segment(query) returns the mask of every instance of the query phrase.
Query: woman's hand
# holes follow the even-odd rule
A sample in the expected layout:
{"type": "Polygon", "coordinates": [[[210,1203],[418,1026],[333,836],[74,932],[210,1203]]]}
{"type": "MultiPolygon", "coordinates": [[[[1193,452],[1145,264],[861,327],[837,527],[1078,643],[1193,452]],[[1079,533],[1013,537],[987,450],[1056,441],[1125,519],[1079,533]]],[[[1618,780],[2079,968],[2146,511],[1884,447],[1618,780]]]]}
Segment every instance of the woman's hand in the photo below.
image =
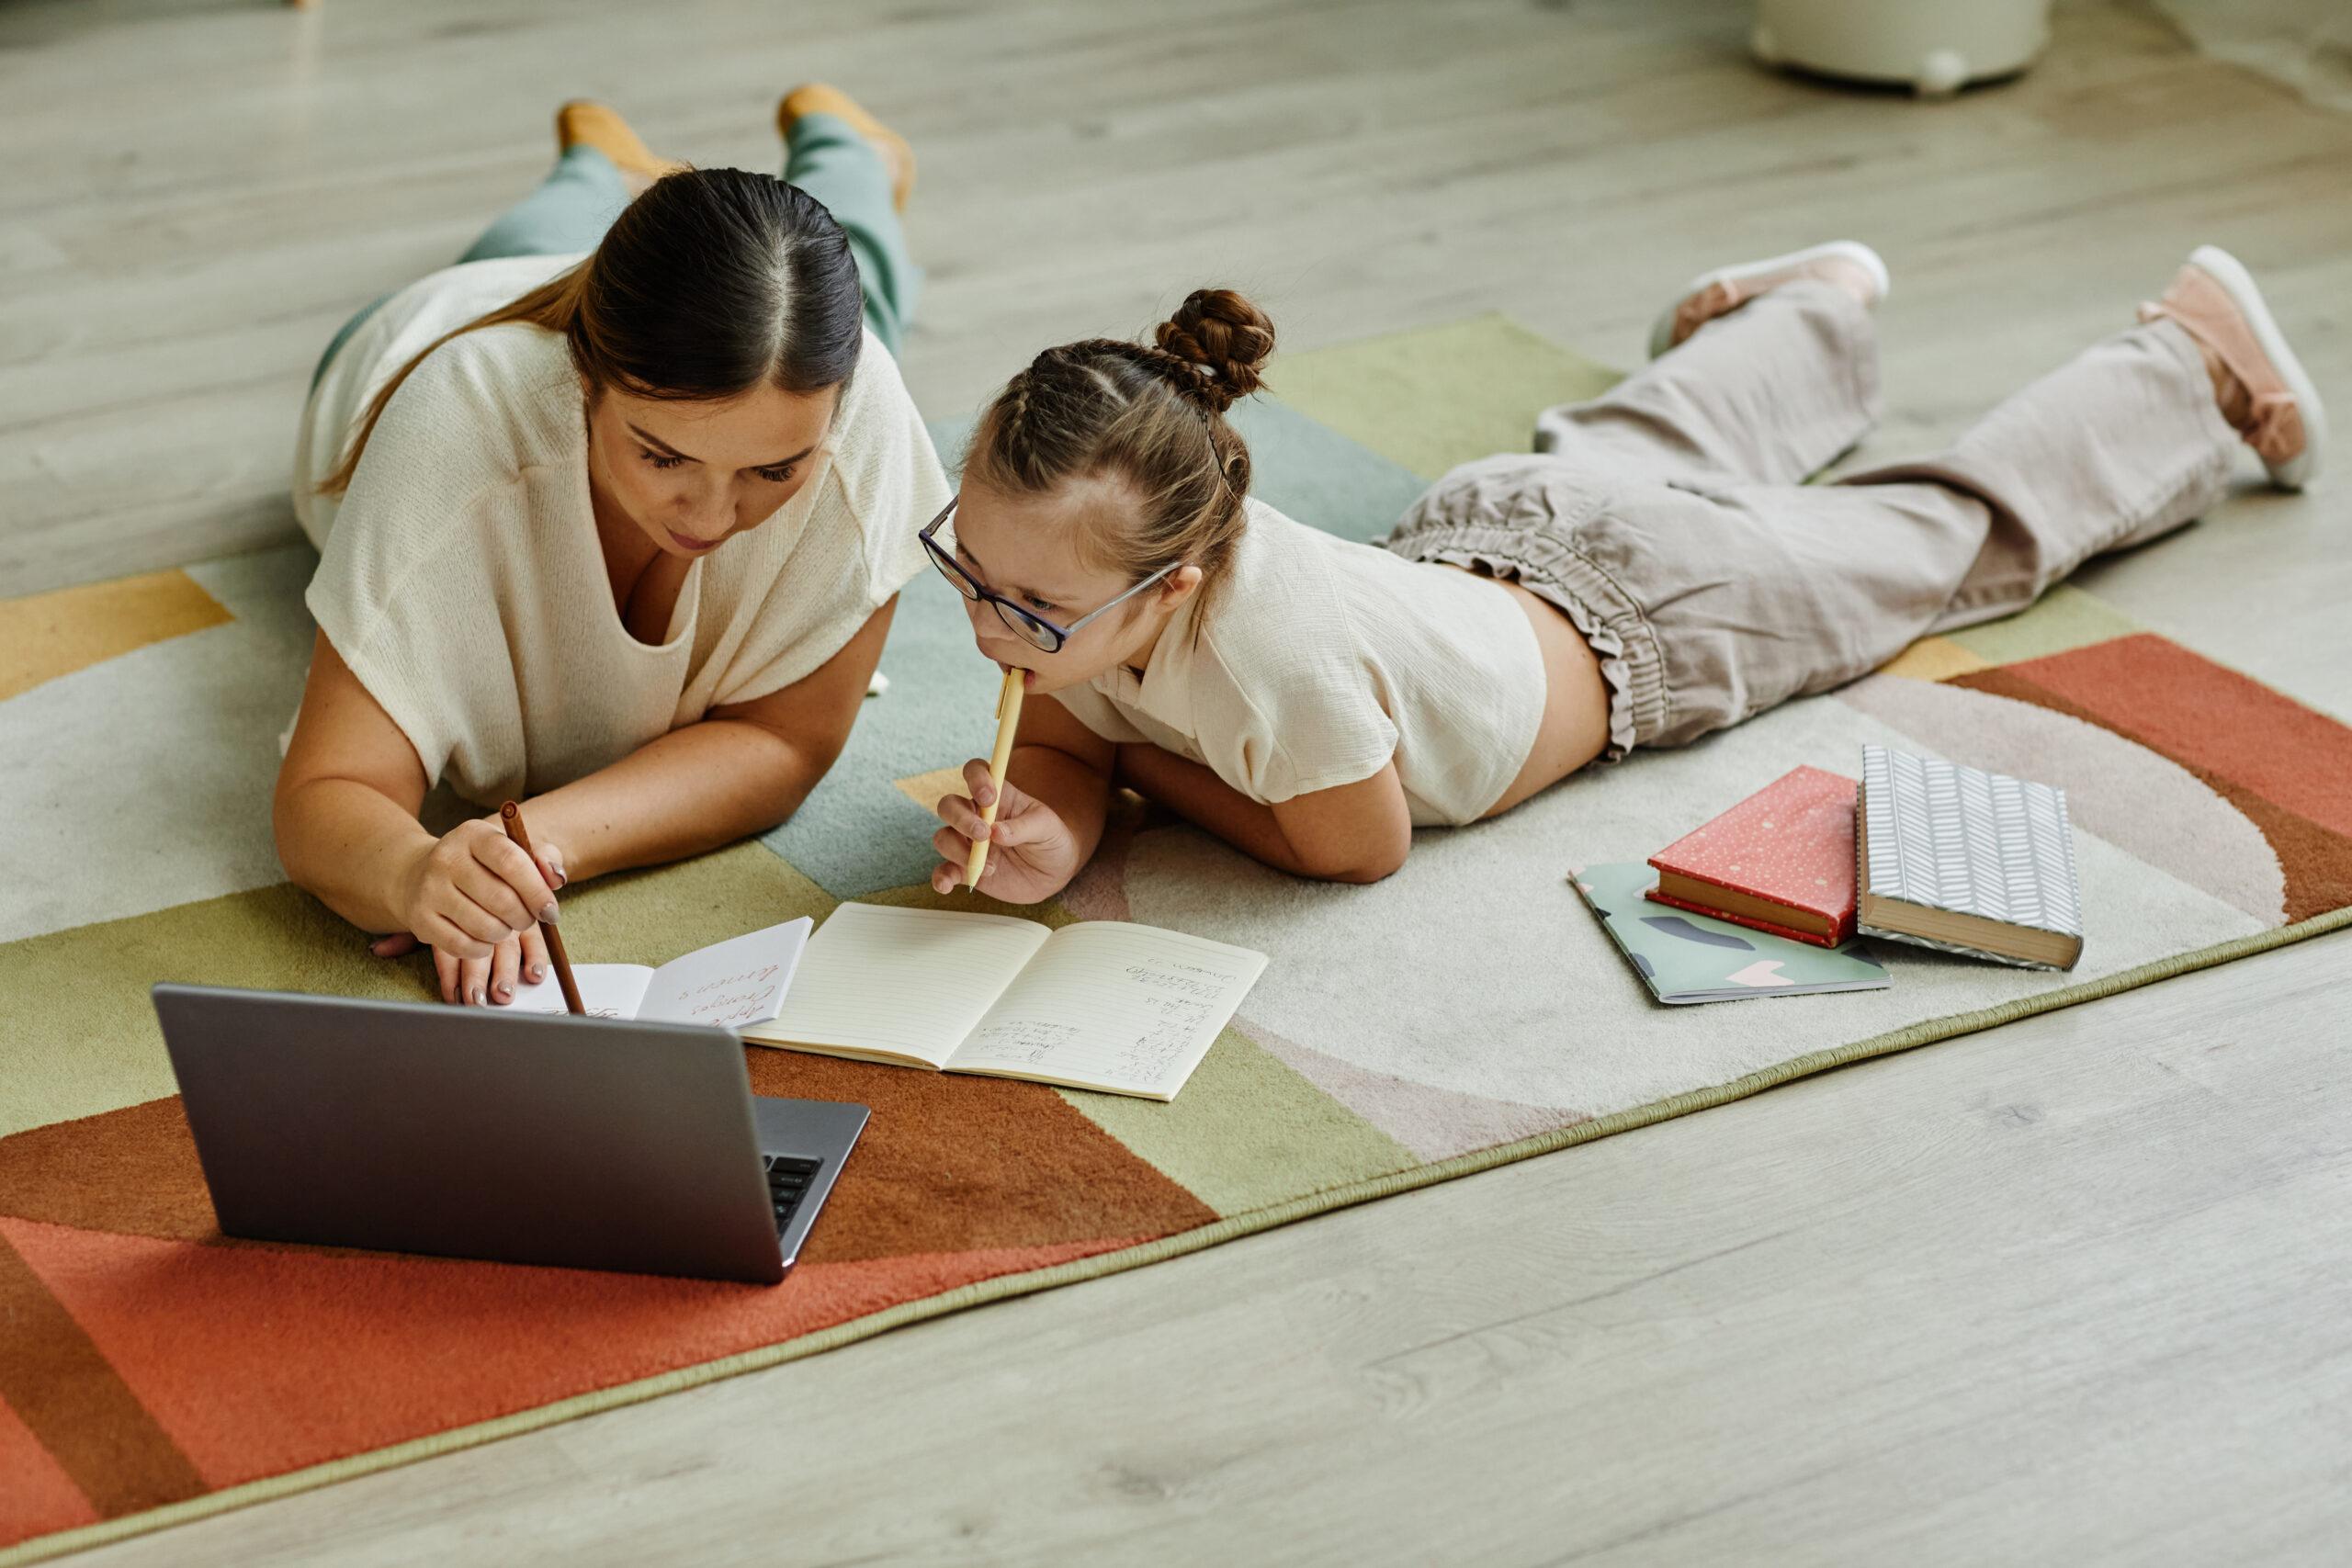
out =
{"type": "Polygon", "coordinates": [[[934,891],[944,894],[965,880],[971,845],[983,838],[991,845],[978,889],[1009,903],[1034,904],[1057,894],[1078,874],[1091,845],[1081,845],[1078,833],[1053,808],[1007,781],[993,826],[983,823],[981,813],[996,794],[986,760],[973,759],[965,767],[965,781],[972,795],[943,796],[934,809],[945,825],[933,837],[934,849],[944,859],[931,877],[934,891]]]}
{"type": "Polygon", "coordinates": [[[565,885],[560,849],[545,840],[535,841],[536,860],[514,843],[495,818],[468,822],[421,850],[401,874],[397,902],[407,926],[407,946],[397,934],[372,945],[379,956],[392,956],[423,942],[432,947],[444,1001],[477,1005],[510,1002],[519,980],[536,984],[548,974],[547,953],[537,923],[559,916],[555,892],[565,885]]]}

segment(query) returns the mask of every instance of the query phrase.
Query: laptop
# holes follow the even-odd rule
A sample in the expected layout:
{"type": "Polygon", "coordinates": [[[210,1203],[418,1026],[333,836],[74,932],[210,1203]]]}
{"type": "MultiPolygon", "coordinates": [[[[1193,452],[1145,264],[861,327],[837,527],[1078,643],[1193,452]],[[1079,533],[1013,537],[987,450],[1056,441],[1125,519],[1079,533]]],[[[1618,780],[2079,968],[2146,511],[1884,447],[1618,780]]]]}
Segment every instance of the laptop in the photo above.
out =
{"type": "Polygon", "coordinates": [[[740,1039],[722,1029],[164,984],[152,993],[221,1230],[232,1236],[531,1264],[772,1283],[788,1273],[870,1114],[865,1105],[752,1097],[740,1039]]]}

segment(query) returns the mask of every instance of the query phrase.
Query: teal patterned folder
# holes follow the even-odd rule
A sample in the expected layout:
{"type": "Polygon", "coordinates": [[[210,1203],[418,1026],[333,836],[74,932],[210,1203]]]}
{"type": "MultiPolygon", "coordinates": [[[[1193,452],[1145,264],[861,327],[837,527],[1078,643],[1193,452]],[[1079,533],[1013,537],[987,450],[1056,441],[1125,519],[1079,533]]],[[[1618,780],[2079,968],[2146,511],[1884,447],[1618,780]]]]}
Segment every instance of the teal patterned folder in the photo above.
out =
{"type": "Polygon", "coordinates": [[[1751,928],[1650,902],[1645,896],[1659,874],[1646,863],[1608,863],[1574,868],[1570,880],[1602,921],[1608,932],[1659,1002],[1678,1005],[1780,995],[1883,988],[1893,983],[1885,969],[1853,940],[1833,949],[1795,942],[1751,928]]]}
{"type": "Polygon", "coordinates": [[[1865,745],[1860,804],[1859,930],[1868,934],[2030,967],[2071,968],[2079,957],[2083,933],[2075,868],[2064,793],[2052,786],[1865,745]]]}

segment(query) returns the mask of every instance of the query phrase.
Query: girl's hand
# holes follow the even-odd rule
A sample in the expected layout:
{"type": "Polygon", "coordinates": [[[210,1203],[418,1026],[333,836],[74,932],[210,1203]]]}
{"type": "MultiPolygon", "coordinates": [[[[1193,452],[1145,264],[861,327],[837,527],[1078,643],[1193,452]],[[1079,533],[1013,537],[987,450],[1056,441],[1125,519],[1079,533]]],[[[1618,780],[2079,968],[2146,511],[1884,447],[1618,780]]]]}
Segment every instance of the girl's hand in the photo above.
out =
{"type": "MultiPolygon", "coordinates": [[[[406,871],[396,904],[406,919],[410,948],[419,941],[432,947],[444,1001],[474,1005],[511,1001],[518,977],[536,983],[548,973],[547,954],[537,923],[558,916],[555,890],[565,885],[561,851],[544,840],[536,843],[537,859],[524,853],[494,818],[465,823],[420,853],[406,871]]],[[[379,957],[404,951],[397,935],[374,944],[379,957]]]]}
{"type": "Polygon", "coordinates": [[[984,825],[980,813],[994,795],[987,761],[974,758],[966,766],[965,778],[970,796],[943,796],[934,809],[945,825],[934,835],[933,846],[944,861],[932,874],[933,890],[944,894],[965,880],[972,842],[985,837],[990,847],[978,889],[1009,903],[1034,904],[1057,894],[1081,868],[1080,844],[1069,826],[1047,806],[1007,782],[993,826],[984,825]]]}

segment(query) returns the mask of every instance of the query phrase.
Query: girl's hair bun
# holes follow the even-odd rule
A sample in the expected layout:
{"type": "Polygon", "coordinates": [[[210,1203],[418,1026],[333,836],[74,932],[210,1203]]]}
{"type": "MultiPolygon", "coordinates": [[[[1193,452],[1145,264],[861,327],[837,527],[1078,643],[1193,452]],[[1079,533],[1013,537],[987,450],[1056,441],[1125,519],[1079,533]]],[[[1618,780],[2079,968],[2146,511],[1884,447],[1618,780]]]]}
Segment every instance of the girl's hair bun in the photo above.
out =
{"type": "Polygon", "coordinates": [[[1183,363],[1191,373],[1186,394],[1220,415],[1237,401],[1257,391],[1262,384],[1262,369],[1275,344],[1272,321],[1238,292],[1227,289],[1195,289],[1168,321],[1157,327],[1154,340],[1158,348],[1183,363]]]}

